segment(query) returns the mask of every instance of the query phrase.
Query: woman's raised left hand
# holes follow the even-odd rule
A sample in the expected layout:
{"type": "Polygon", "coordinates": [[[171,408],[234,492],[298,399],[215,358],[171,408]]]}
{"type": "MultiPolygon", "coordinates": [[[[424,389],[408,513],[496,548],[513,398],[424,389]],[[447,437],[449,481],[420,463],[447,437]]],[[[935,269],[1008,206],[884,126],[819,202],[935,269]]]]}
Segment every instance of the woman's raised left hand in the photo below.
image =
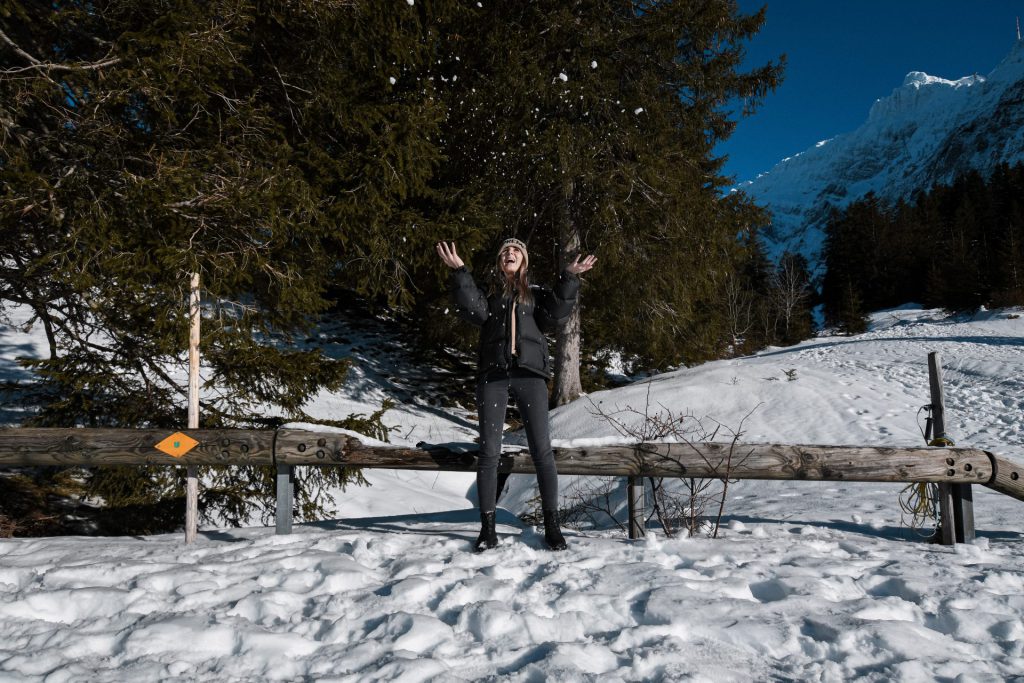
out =
{"type": "Polygon", "coordinates": [[[588,255],[581,260],[581,256],[577,255],[574,262],[565,267],[567,271],[575,275],[578,275],[593,268],[596,262],[596,256],[592,255],[588,255]]]}

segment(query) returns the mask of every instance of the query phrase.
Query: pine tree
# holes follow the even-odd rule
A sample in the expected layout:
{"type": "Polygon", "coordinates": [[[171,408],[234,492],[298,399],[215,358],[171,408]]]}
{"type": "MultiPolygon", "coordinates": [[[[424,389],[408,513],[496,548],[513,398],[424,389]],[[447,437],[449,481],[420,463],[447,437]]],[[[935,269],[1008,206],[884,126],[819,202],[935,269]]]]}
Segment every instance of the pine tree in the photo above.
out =
{"type": "Polygon", "coordinates": [[[990,281],[992,304],[998,306],[1016,305],[1024,301],[1024,247],[1021,243],[1021,194],[1024,189],[1020,183],[1020,165],[1015,170],[1006,164],[1001,164],[993,171],[984,188],[986,197],[984,214],[981,220],[987,239],[989,267],[985,269],[990,281]]]}
{"type": "Polygon", "coordinates": [[[847,335],[859,334],[866,331],[868,327],[867,312],[864,306],[861,296],[852,282],[848,280],[842,290],[838,312],[835,321],[837,329],[847,335]]]}
{"type": "Polygon", "coordinates": [[[1021,173],[1023,166],[996,168],[988,179],[975,170],[960,176],[950,185],[919,191],[910,202],[899,202],[891,209],[870,195],[833,214],[827,222],[823,292],[827,319],[835,325],[852,309],[874,310],[913,301],[951,310],[972,310],[981,305],[1013,305],[1022,301],[1019,274],[1024,266],[1021,260],[1021,173]]]}
{"type": "MultiPolygon", "coordinates": [[[[12,0],[0,16],[0,202],[0,300],[30,307],[48,335],[50,356],[30,365],[37,375],[38,425],[180,426],[184,421],[183,351],[187,340],[186,291],[190,274],[201,273],[204,290],[203,354],[210,382],[222,390],[203,405],[204,426],[255,424],[254,406],[274,405],[279,420],[305,417],[301,406],[319,388],[339,386],[347,366],[299,343],[336,297],[360,296],[376,306],[414,312],[430,334],[446,278],[431,248],[439,239],[456,239],[477,272],[490,268],[499,238],[511,232],[530,241],[533,272],[548,281],[579,251],[598,251],[601,273],[584,288],[588,350],[612,349],[657,366],[721,354],[727,330],[717,293],[744,253],[736,239],[764,219],[743,195],[720,196],[725,181],[712,148],[732,130],[730,98],[739,97],[747,113],[779,82],[778,64],[741,74],[742,43],[757,32],[765,15],[741,16],[734,2],[644,4],[605,0],[468,5],[452,0],[406,3],[239,0],[43,4],[12,0]]],[[[155,470],[93,476],[94,491],[125,504],[176,496],[181,482],[155,470]]],[[[266,490],[268,473],[230,470],[208,503],[240,519],[248,489],[266,490]]],[[[581,343],[579,313],[559,342],[559,401],[574,396],[581,343]]]]}
{"type": "MultiPolygon", "coordinates": [[[[771,64],[744,74],[739,71],[743,43],[759,30],[765,15],[741,16],[734,2],[636,4],[614,0],[579,0],[569,3],[546,0],[532,3],[494,3],[480,13],[468,40],[471,68],[451,106],[446,135],[453,145],[449,159],[494,217],[477,243],[495,247],[501,234],[512,233],[530,242],[532,270],[550,281],[576,254],[597,252],[600,265],[581,293],[589,348],[617,349],[641,362],[659,365],[714,356],[720,349],[724,324],[715,302],[724,277],[732,267],[736,236],[762,219],[755,208],[740,195],[722,199],[721,161],[713,157],[713,146],[732,131],[728,100],[740,97],[748,113],[779,80],[782,67],[771,64]]],[[[563,403],[577,396],[582,323],[578,310],[559,337],[556,358],[555,403],[563,403]]]]}
{"type": "Polygon", "coordinates": [[[728,340],[732,357],[744,355],[774,342],[778,313],[771,295],[772,287],[772,266],[761,241],[752,233],[743,237],[738,244],[732,270],[726,277],[719,293],[721,305],[725,313],[729,329],[728,340]]]}
{"type": "MultiPolygon", "coordinates": [[[[403,255],[389,231],[416,223],[418,196],[431,197],[427,182],[442,159],[433,136],[443,115],[442,105],[418,75],[433,63],[435,43],[425,38],[423,16],[403,2],[382,10],[348,3],[242,1],[140,3],[118,0],[76,5],[12,1],[0,17],[0,115],[2,186],[0,298],[31,307],[50,340],[50,357],[28,364],[41,379],[32,398],[41,406],[33,424],[181,427],[184,421],[183,351],[187,345],[187,290],[190,273],[201,273],[204,296],[203,351],[207,382],[220,390],[203,401],[201,427],[264,424],[305,417],[301,407],[317,390],[340,386],[348,366],[301,342],[328,305],[327,288],[336,284],[396,300],[409,299],[403,255]],[[265,404],[281,415],[268,423],[253,416],[265,404]]],[[[91,490],[114,504],[175,498],[181,483],[164,469],[91,474],[91,490]]],[[[217,469],[206,502],[230,517],[242,518],[251,490],[268,499],[268,472],[217,469]]],[[[305,512],[314,514],[317,485],[350,481],[346,470],[310,468],[299,487],[305,512]]]]}

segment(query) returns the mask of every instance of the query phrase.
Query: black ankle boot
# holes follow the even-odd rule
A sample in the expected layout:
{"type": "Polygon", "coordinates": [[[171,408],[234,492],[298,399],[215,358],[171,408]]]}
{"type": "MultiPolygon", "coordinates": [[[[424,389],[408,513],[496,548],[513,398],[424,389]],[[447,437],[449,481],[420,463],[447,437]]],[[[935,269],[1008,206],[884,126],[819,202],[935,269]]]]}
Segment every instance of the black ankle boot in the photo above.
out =
{"type": "Polygon", "coordinates": [[[492,549],[498,545],[498,540],[495,528],[495,511],[489,512],[481,512],[481,530],[475,545],[475,552],[481,552],[487,549],[492,549]]]}
{"type": "Polygon", "coordinates": [[[567,549],[567,544],[560,530],[558,522],[557,511],[553,510],[543,510],[543,514],[545,530],[545,540],[550,550],[555,551],[559,551],[567,549]]]}

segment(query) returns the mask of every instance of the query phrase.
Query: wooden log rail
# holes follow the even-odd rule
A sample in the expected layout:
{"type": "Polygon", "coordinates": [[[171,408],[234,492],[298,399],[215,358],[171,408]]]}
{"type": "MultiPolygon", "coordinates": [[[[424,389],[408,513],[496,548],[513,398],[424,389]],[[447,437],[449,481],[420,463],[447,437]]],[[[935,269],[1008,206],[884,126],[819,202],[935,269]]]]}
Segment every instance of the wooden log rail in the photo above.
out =
{"type": "MultiPolygon", "coordinates": [[[[981,484],[1024,502],[1024,467],[985,451],[971,448],[850,446],[657,442],[626,445],[554,449],[559,473],[602,476],[806,480],[921,483],[981,484]]],[[[477,460],[473,451],[451,450],[442,446],[417,448],[365,444],[351,435],[303,430],[188,430],[185,434],[197,444],[178,458],[157,450],[157,445],[176,434],[167,429],[44,429],[0,428],[0,467],[22,466],[177,465],[277,465],[279,474],[279,507],[291,504],[291,467],[301,465],[474,472],[477,460]]],[[[532,462],[527,453],[505,453],[498,464],[501,472],[534,473],[532,462]]],[[[290,528],[290,515],[279,515],[277,529],[290,528]]]]}
{"type": "MultiPolygon", "coordinates": [[[[758,479],[777,480],[794,479],[875,482],[937,482],[987,484],[992,477],[993,467],[988,452],[966,448],[911,448],[759,444],[698,443],[657,443],[577,448],[555,448],[554,453],[559,473],[601,476],[626,476],[696,478],[722,477],[728,471],[730,479],[758,479]]],[[[276,463],[293,465],[314,465],[333,464],[375,468],[462,471],[475,471],[474,452],[457,453],[441,448],[413,448],[368,446],[347,435],[280,430],[275,449],[276,463]]],[[[504,454],[499,463],[499,471],[514,473],[531,473],[535,471],[529,456],[504,454]]]]}
{"type": "MultiPolygon", "coordinates": [[[[702,478],[724,476],[727,470],[731,479],[793,479],[870,482],[934,482],[982,484],[1024,501],[1024,467],[979,449],[932,447],[894,447],[656,442],[625,445],[553,449],[560,474],[702,478]]],[[[188,430],[187,434],[199,443],[180,458],[156,450],[156,444],[173,434],[169,429],[50,429],[0,428],[0,467],[69,465],[84,466],[113,465],[335,465],[372,468],[451,471],[475,471],[475,452],[462,452],[438,446],[418,448],[367,445],[351,435],[301,430],[188,430]]],[[[500,460],[499,471],[514,473],[534,473],[532,462],[525,452],[506,452],[500,460]]]]}
{"type": "Polygon", "coordinates": [[[989,454],[993,464],[994,472],[992,477],[986,486],[1000,492],[1020,500],[1024,500],[1024,467],[995,454],[989,454]]]}
{"type": "MultiPolygon", "coordinates": [[[[554,449],[559,473],[604,476],[643,476],[696,478],[719,477],[728,472],[731,479],[794,479],[871,482],[936,482],[998,485],[997,490],[1024,500],[1024,468],[980,450],[967,448],[849,446],[656,442],[626,445],[554,449]]],[[[156,444],[173,434],[170,430],[146,429],[41,429],[11,428],[0,430],[0,466],[99,465],[329,465],[392,469],[474,471],[476,459],[474,451],[459,452],[440,447],[416,448],[366,445],[350,435],[300,430],[188,430],[187,435],[199,442],[194,448],[178,458],[156,450],[156,444]]],[[[498,468],[504,472],[521,473],[535,472],[527,454],[505,453],[498,468]]]]}
{"type": "Polygon", "coordinates": [[[264,465],[274,464],[274,439],[276,432],[272,430],[187,430],[183,433],[200,443],[180,457],[174,457],[158,450],[156,445],[176,432],[165,429],[8,428],[0,430],[0,466],[47,466],[58,465],[81,466],[116,465],[264,465]]]}

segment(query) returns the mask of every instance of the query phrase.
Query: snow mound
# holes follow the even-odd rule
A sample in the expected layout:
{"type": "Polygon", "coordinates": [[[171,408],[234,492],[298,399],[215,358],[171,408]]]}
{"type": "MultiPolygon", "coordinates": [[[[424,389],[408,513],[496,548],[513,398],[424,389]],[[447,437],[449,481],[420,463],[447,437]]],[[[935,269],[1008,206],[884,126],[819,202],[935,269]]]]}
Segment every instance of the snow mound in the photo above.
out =
{"type": "Polygon", "coordinates": [[[639,542],[569,534],[570,550],[556,554],[542,550],[542,536],[504,514],[499,548],[481,555],[468,552],[476,527],[469,511],[300,527],[294,536],[276,537],[263,530],[209,531],[195,546],[184,548],[179,537],[20,540],[0,542],[0,620],[5,636],[0,646],[0,676],[18,680],[173,680],[177,681],[324,680],[595,680],[823,680],[1002,679],[1024,671],[1024,545],[981,541],[953,548],[907,544],[845,531],[840,525],[737,523],[720,539],[651,539],[639,542]]]}

